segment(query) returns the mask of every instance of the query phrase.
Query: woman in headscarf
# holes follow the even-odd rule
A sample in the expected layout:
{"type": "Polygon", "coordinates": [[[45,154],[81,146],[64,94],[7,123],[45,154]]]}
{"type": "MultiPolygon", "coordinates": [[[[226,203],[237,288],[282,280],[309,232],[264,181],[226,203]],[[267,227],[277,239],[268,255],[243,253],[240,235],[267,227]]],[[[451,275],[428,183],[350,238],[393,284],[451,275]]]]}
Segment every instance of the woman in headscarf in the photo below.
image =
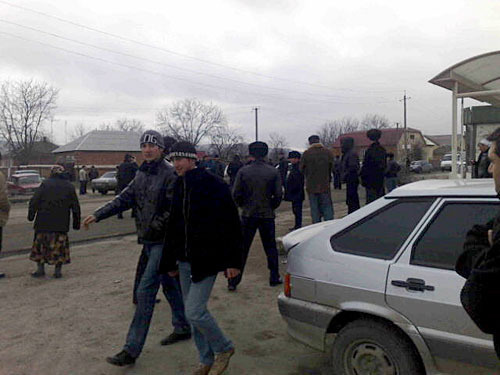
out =
{"type": "Polygon", "coordinates": [[[80,207],[74,186],[67,179],[62,166],[56,165],[51,170],[50,177],[41,184],[34,194],[29,203],[28,221],[35,221],[34,227],[35,231],[34,238],[30,259],[37,263],[37,269],[31,276],[36,277],[43,277],[45,273],[44,264],[55,265],[54,278],[60,278],[62,265],[70,263],[70,257],[68,233],[71,211],[73,216],[73,229],[78,230],[80,226],[80,207]]]}

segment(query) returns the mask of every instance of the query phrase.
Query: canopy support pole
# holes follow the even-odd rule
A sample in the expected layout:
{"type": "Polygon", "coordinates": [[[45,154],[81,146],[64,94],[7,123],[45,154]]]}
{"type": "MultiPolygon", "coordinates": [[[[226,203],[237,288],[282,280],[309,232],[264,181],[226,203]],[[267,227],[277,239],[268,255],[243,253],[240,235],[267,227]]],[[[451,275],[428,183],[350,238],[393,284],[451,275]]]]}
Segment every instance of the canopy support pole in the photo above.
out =
{"type": "Polygon", "coordinates": [[[454,81],[452,93],[452,138],[451,143],[452,153],[451,178],[456,179],[457,177],[457,102],[458,86],[458,82],[454,81]]]}

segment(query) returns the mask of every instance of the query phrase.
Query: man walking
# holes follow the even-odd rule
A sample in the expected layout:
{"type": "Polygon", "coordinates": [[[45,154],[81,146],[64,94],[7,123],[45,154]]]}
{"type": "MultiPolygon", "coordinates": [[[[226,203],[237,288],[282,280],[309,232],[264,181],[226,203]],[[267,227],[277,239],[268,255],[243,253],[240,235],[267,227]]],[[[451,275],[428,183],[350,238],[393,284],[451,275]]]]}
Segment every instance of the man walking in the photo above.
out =
{"type": "Polygon", "coordinates": [[[360,174],[361,176],[361,181],[366,190],[366,205],[384,195],[384,175],[386,168],[386,151],[384,147],[380,145],[379,140],[381,138],[382,132],[378,129],[371,129],[367,131],[366,135],[373,143],[368,148],[365,153],[360,174]]]}
{"type": "Polygon", "coordinates": [[[224,373],[235,350],[233,343],[226,337],[207,308],[209,298],[218,273],[223,271],[228,279],[237,276],[241,267],[242,249],[241,229],[237,209],[231,197],[229,187],[223,180],[202,168],[196,168],[197,152],[190,142],[178,142],[172,146],[170,156],[178,176],[174,187],[170,220],[167,227],[160,272],[166,272],[173,277],[179,273],[187,319],[192,325],[195,344],[198,350],[200,362],[193,375],[218,375],[224,373]]]}
{"type": "Polygon", "coordinates": [[[278,170],[264,160],[268,153],[268,145],[263,142],[254,142],[249,145],[249,154],[255,160],[241,168],[237,175],[233,190],[233,198],[237,205],[242,209],[241,216],[243,231],[243,261],[240,275],[228,280],[228,290],[235,291],[237,286],[241,281],[248,254],[255,235],[258,228],[267,258],[267,265],[270,272],[269,285],[273,287],[282,283],[279,272],[279,264],[275,236],[275,215],[274,210],[280,205],[282,198],[282,191],[281,178],[278,170]]]}
{"type": "Polygon", "coordinates": [[[302,227],[302,208],[305,197],[304,188],[304,176],[300,171],[299,166],[301,155],[298,151],[291,151],[288,156],[291,166],[290,172],[286,180],[285,189],[285,200],[292,202],[292,209],[295,219],[295,226],[289,230],[295,230],[302,227]]]}
{"type": "MultiPolygon", "coordinates": [[[[4,227],[8,220],[10,209],[10,204],[8,199],[7,194],[6,180],[4,174],[0,171],[0,253],[2,249],[3,226],[4,227]]],[[[0,272],[0,278],[5,277],[5,274],[0,272]]],[[[0,152],[0,160],[1,162],[2,156],[0,152]]]]}
{"type": "Polygon", "coordinates": [[[115,356],[106,358],[108,362],[117,366],[133,364],[142,351],[147,335],[154,309],[156,295],[161,284],[172,311],[172,324],[174,328],[174,332],[164,340],[166,345],[182,340],[189,339],[191,335],[190,328],[184,313],[184,306],[178,279],[159,274],[166,223],[168,218],[173,184],[176,179],[173,168],[166,163],[162,154],[164,146],[162,136],[154,130],[148,130],[140,137],[140,145],[144,161],[132,182],[112,201],[98,209],[84,220],[83,224],[87,227],[92,223],[100,221],[133,207],[137,208],[136,223],[139,243],[143,245],[143,252],[147,257],[147,263],[137,289],[137,304],[135,314],[130,326],[123,350],[115,356]]]}
{"type": "MultiPolygon", "coordinates": [[[[116,176],[117,184],[117,193],[119,193],[127,187],[129,183],[133,180],[138,170],[138,166],[133,156],[129,154],[125,154],[124,160],[118,167],[116,176]]],[[[118,219],[123,219],[123,215],[121,211],[117,216],[118,219]]]]}
{"type": "Polygon", "coordinates": [[[83,165],[79,171],[79,177],[80,191],[80,195],[85,195],[86,193],[87,184],[88,180],[88,174],[87,174],[85,166],[84,167],[83,165]]]}
{"type": "Polygon", "coordinates": [[[332,204],[330,184],[333,167],[333,154],[325,147],[320,143],[320,139],[318,135],[313,135],[308,138],[310,146],[304,153],[300,162],[300,169],[305,176],[306,184],[306,189],[309,196],[310,206],[311,211],[312,223],[320,222],[322,217],[324,221],[329,220],[333,220],[334,216],[333,204],[332,204]]]}

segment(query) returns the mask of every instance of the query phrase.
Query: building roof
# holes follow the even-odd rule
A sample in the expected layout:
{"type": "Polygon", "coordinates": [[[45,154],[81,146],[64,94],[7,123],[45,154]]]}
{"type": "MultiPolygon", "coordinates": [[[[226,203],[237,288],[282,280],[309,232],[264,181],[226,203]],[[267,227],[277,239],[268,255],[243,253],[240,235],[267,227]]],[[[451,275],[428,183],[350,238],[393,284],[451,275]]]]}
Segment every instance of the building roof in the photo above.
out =
{"type": "MultiPolygon", "coordinates": [[[[366,130],[349,133],[343,134],[337,138],[333,144],[332,148],[340,148],[341,146],[340,141],[342,138],[351,137],[354,139],[354,147],[369,147],[372,142],[366,135],[366,130]]],[[[382,146],[392,146],[397,145],[403,135],[404,128],[388,128],[386,129],[381,129],[382,135],[379,141],[382,146]]],[[[415,129],[411,128],[407,128],[407,132],[416,132],[421,133],[420,130],[415,129]]]]}
{"type": "Polygon", "coordinates": [[[51,152],[56,153],[79,151],[116,151],[135,152],[140,151],[140,134],[135,132],[115,131],[108,131],[94,130],[84,135],[65,145],[59,147],[51,152]]]}
{"type": "Polygon", "coordinates": [[[457,197],[489,197],[496,198],[497,194],[495,188],[493,179],[476,179],[472,180],[456,179],[441,179],[437,180],[424,180],[404,185],[388,193],[385,197],[389,198],[402,197],[418,197],[429,196],[436,197],[440,196],[457,197]]]}
{"type": "Polygon", "coordinates": [[[451,146],[451,135],[426,135],[427,139],[428,138],[435,143],[440,146],[451,146]]]}

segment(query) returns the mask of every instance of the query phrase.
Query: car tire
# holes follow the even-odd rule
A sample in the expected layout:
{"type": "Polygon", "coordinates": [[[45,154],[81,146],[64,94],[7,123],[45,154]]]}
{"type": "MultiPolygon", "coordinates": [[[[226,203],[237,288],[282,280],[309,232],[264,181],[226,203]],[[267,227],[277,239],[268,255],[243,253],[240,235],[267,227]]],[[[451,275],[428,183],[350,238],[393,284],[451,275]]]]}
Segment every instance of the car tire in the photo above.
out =
{"type": "Polygon", "coordinates": [[[399,375],[424,375],[425,373],[418,354],[407,337],[395,328],[375,320],[361,319],[350,323],[340,330],[333,344],[332,355],[333,375],[365,375],[377,373],[399,375]]]}

